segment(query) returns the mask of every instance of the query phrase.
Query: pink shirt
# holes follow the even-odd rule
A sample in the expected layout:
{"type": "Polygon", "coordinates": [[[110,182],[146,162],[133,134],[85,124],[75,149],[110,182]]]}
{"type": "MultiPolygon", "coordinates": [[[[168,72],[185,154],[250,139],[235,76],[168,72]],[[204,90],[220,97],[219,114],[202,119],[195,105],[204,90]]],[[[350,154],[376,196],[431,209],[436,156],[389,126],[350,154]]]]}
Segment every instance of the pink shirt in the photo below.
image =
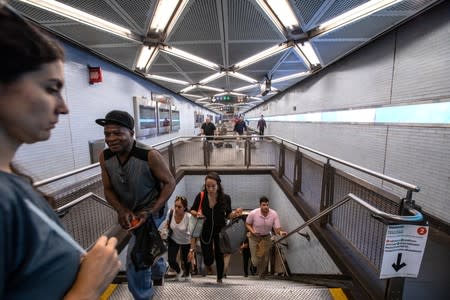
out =
{"type": "Polygon", "coordinates": [[[251,211],[247,216],[246,223],[252,225],[256,233],[260,235],[265,235],[269,234],[272,230],[272,228],[279,228],[281,227],[279,219],[277,212],[269,208],[269,212],[266,217],[262,215],[260,207],[251,211]]]}

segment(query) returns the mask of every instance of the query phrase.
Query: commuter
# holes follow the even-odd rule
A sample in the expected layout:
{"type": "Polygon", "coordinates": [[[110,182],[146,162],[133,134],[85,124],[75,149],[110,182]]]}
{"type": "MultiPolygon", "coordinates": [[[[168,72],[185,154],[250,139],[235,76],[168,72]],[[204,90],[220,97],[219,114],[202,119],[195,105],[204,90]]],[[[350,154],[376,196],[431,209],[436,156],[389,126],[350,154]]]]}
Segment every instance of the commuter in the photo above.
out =
{"type": "Polygon", "coordinates": [[[244,117],[241,115],[238,120],[236,120],[233,131],[238,133],[239,135],[243,135],[245,130],[246,132],[247,130],[247,126],[245,120],[244,122],[244,117]]]}
{"type": "Polygon", "coordinates": [[[191,215],[188,211],[188,203],[185,197],[177,196],[175,200],[174,209],[171,209],[165,221],[165,225],[168,229],[168,259],[170,267],[176,272],[176,280],[181,281],[183,274],[183,272],[177,261],[177,255],[180,250],[180,256],[183,263],[185,279],[187,281],[191,281],[191,273],[190,275],[191,265],[190,260],[188,260],[188,256],[190,248],[190,243],[191,235],[189,229],[189,224],[191,215]]]}
{"type": "Polygon", "coordinates": [[[209,141],[213,140],[215,134],[216,128],[216,127],[211,121],[209,117],[206,117],[205,122],[202,124],[201,129],[201,135],[205,135],[207,140],[207,144],[208,150],[212,150],[213,148],[213,146],[211,142],[209,141]]]}
{"type": "MultiPolygon", "coordinates": [[[[220,248],[219,231],[225,226],[227,218],[232,218],[239,217],[242,213],[242,208],[238,208],[232,212],[231,205],[231,201],[230,196],[224,193],[220,176],[215,172],[211,172],[206,175],[203,189],[204,195],[201,208],[199,209],[201,198],[201,192],[196,197],[194,203],[191,208],[191,213],[194,217],[198,217],[202,216],[206,217],[201,235],[200,240],[204,263],[209,271],[215,259],[216,265],[217,282],[221,284],[224,273],[224,257],[220,248]]],[[[191,241],[190,258],[192,258],[195,251],[196,239],[192,238],[191,241]]]]}
{"type": "Polygon", "coordinates": [[[261,140],[263,135],[264,135],[264,131],[266,127],[267,127],[266,122],[263,115],[262,114],[260,120],[258,120],[257,127],[259,131],[259,135],[261,136],[261,140]]]}
{"type": "Polygon", "coordinates": [[[2,71],[0,75],[0,233],[0,299],[98,299],[103,291],[114,278],[121,266],[116,250],[117,238],[100,237],[87,253],[65,232],[59,218],[39,192],[33,188],[27,177],[20,176],[12,164],[13,159],[21,144],[31,144],[49,139],[53,129],[58,121],[59,115],[68,113],[68,109],[62,95],[64,80],[63,62],[64,58],[63,48],[18,15],[5,3],[0,1],[0,47],[2,63],[2,71]]]}
{"type": "Polygon", "coordinates": [[[248,233],[252,264],[257,267],[259,278],[263,279],[268,265],[272,243],[271,236],[272,238],[272,229],[274,229],[275,234],[285,236],[287,233],[281,229],[278,213],[274,210],[269,208],[269,199],[263,195],[259,200],[260,207],[251,211],[248,215],[246,221],[246,226],[249,233],[248,233]]]}
{"type": "Polygon", "coordinates": [[[133,234],[128,245],[127,261],[126,265],[128,285],[130,291],[135,299],[149,299],[154,294],[153,285],[162,285],[165,273],[167,269],[167,264],[161,256],[151,268],[140,270],[136,269],[131,258],[131,253],[136,241],[135,230],[146,222],[153,221],[158,228],[164,219],[164,207],[175,187],[175,181],[161,155],[158,151],[145,149],[137,145],[133,137],[134,119],[125,111],[113,110],[106,115],[104,119],[97,119],[96,123],[104,127],[105,141],[109,148],[101,153],[99,159],[101,169],[105,198],[118,213],[118,222],[125,229],[130,230],[133,234]],[[153,284],[149,278],[153,279],[153,284]]]}

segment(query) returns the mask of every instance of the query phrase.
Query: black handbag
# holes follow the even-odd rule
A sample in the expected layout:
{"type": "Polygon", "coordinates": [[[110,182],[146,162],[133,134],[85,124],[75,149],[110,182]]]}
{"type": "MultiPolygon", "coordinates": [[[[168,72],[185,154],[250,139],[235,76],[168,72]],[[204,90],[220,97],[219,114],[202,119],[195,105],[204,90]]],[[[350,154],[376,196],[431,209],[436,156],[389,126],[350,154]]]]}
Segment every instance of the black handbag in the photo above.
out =
{"type": "Polygon", "coordinates": [[[219,233],[220,248],[222,253],[231,254],[235,252],[240,249],[240,245],[246,238],[246,227],[244,221],[240,218],[236,218],[231,220],[230,224],[226,225],[219,233]]]}
{"type": "Polygon", "coordinates": [[[150,268],[153,264],[155,260],[167,251],[167,249],[162,239],[151,215],[149,215],[145,223],[132,232],[135,236],[135,244],[131,252],[131,258],[136,270],[144,270],[150,268]]]}

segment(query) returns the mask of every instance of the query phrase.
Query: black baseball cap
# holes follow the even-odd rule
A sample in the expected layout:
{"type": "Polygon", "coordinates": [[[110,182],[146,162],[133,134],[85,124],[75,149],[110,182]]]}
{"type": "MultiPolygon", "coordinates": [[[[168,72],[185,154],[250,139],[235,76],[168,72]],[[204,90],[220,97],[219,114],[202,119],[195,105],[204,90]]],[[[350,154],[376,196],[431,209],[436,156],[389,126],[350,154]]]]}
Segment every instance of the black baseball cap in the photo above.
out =
{"type": "Polygon", "coordinates": [[[128,112],[124,111],[117,110],[113,110],[106,114],[105,118],[103,119],[96,119],[95,122],[100,125],[104,126],[108,124],[114,124],[118,125],[123,126],[131,130],[134,130],[134,120],[133,118],[128,112]]]}

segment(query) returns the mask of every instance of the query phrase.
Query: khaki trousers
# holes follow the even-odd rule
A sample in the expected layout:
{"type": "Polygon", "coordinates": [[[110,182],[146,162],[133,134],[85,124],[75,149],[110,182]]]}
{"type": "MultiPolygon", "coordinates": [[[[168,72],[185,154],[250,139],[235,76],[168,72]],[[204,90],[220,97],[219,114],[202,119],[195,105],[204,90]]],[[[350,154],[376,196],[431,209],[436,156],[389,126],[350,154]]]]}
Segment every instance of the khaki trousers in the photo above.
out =
{"type": "Polygon", "coordinates": [[[251,260],[253,265],[257,267],[257,271],[259,276],[261,276],[265,274],[268,264],[272,245],[272,241],[270,236],[263,237],[255,236],[249,233],[248,238],[249,236],[249,246],[251,254],[251,260]]]}

